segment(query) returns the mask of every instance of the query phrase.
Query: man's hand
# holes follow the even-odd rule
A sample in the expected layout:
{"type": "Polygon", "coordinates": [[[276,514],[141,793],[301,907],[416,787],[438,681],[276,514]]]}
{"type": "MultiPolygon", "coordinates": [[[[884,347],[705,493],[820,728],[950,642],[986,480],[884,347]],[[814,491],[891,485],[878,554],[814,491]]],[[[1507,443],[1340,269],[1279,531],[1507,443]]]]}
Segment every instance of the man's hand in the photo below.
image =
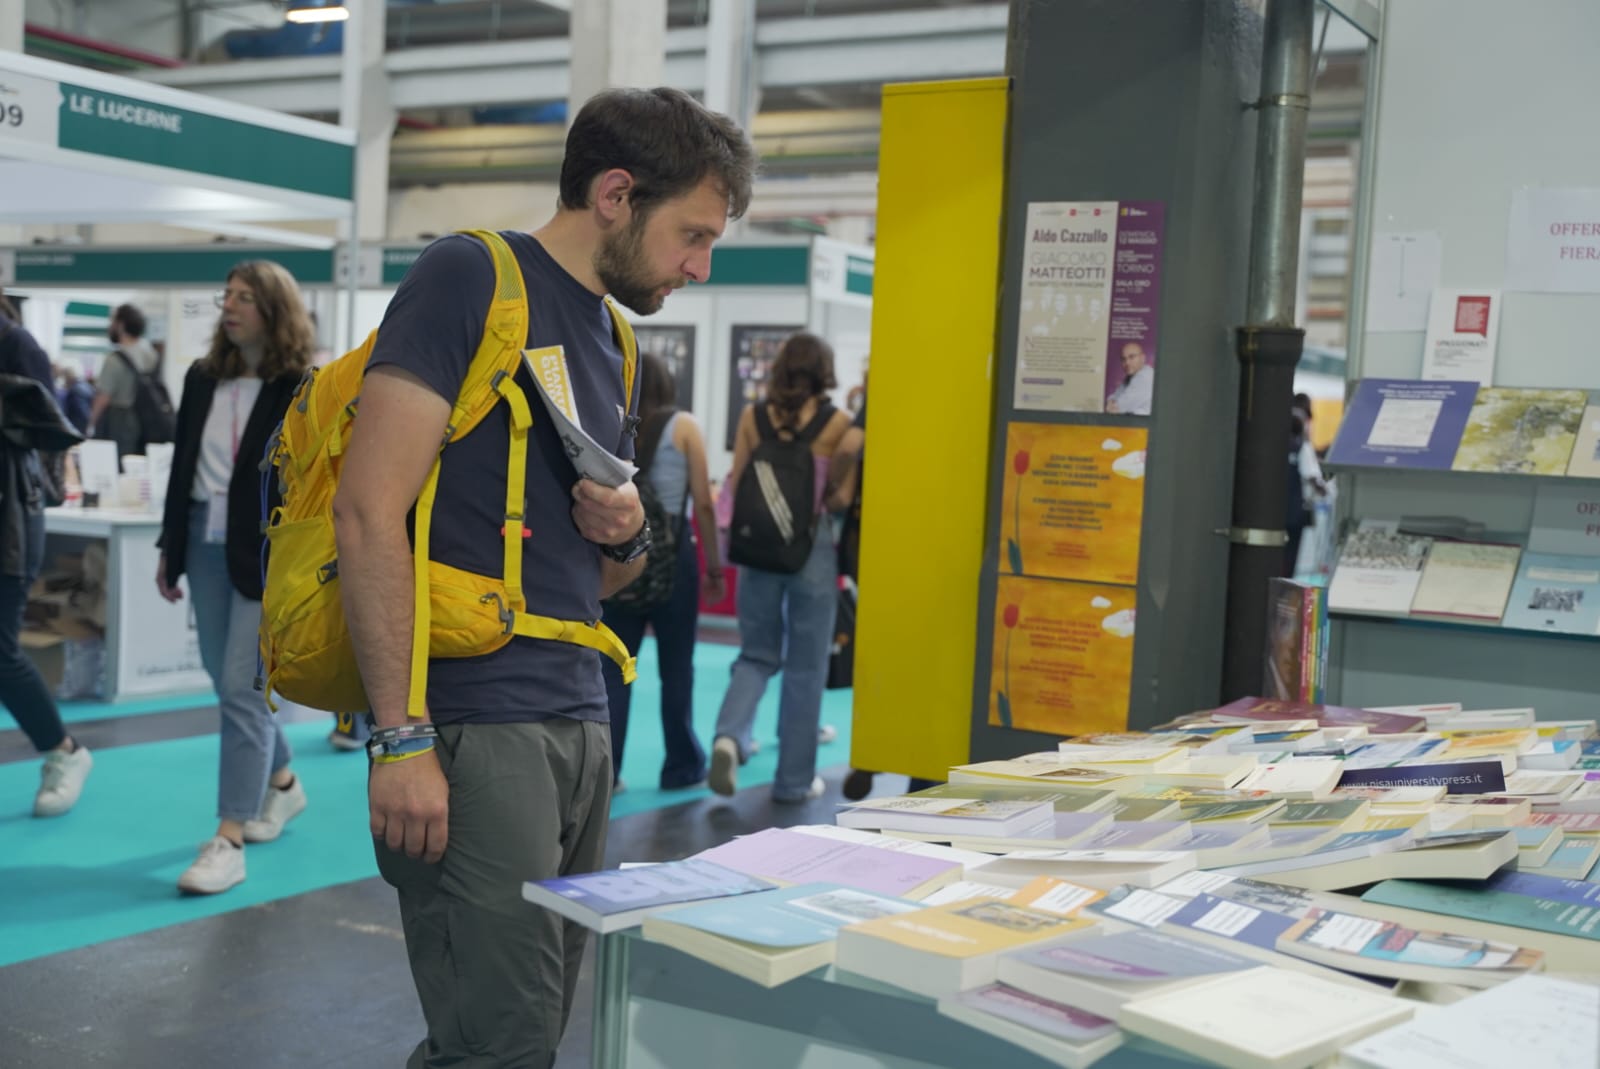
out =
{"type": "Polygon", "coordinates": [[[606,487],[587,479],[579,479],[572,492],[575,503],[572,510],[573,520],[583,537],[596,545],[609,546],[621,544],[639,533],[646,521],[639,501],[637,487],[630,482],[616,489],[606,487]]]}
{"type": "Polygon", "coordinates": [[[448,840],[448,784],[435,755],[428,753],[399,762],[373,764],[369,780],[369,818],[372,837],[382,839],[391,850],[435,864],[442,858],[448,840]]]}
{"type": "Polygon", "coordinates": [[[721,571],[707,572],[702,580],[702,595],[706,603],[710,605],[720,604],[727,598],[727,585],[725,573],[721,571]]]}
{"type": "Polygon", "coordinates": [[[182,589],[174,584],[169,584],[166,579],[167,569],[165,555],[163,552],[159,557],[156,575],[156,583],[160,596],[165,600],[171,603],[175,603],[183,597],[182,589]]]}

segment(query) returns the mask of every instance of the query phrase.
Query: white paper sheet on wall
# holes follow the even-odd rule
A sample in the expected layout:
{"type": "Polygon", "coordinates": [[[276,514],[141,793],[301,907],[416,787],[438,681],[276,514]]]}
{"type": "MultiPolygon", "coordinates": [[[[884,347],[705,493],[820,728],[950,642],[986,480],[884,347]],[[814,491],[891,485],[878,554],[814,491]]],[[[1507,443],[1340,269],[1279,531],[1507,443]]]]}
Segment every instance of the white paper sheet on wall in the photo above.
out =
{"type": "Polygon", "coordinates": [[[1442,259],[1442,244],[1439,234],[1433,231],[1377,232],[1374,236],[1368,281],[1365,329],[1368,333],[1426,331],[1432,292],[1438,282],[1442,259]]]}

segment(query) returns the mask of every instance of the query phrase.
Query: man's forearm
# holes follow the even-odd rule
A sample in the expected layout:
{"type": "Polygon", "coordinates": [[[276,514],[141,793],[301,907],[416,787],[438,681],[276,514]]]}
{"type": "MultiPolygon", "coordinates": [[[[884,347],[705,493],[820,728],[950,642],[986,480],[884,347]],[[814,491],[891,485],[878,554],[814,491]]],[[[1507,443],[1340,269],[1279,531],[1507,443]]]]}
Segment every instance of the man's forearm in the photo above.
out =
{"type": "Polygon", "coordinates": [[[601,564],[601,599],[606,599],[625,588],[641,575],[646,565],[647,557],[643,556],[628,564],[621,564],[602,555],[601,564]]]}
{"type": "Polygon", "coordinates": [[[341,598],[370,708],[379,726],[395,726],[408,722],[407,712],[411,673],[411,649],[414,619],[413,559],[403,520],[392,524],[376,524],[358,516],[336,516],[341,598]]]}

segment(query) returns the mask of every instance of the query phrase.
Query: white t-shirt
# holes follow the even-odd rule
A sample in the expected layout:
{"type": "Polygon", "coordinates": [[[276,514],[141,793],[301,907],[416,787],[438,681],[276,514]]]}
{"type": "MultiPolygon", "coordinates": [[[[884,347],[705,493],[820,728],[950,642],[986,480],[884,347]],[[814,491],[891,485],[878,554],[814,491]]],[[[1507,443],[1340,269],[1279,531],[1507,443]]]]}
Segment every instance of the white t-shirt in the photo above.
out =
{"type": "Polygon", "coordinates": [[[235,466],[239,443],[262,386],[262,379],[252,376],[221,381],[217,385],[203,432],[198,465],[191,496],[193,501],[204,502],[217,495],[226,495],[235,466]]]}

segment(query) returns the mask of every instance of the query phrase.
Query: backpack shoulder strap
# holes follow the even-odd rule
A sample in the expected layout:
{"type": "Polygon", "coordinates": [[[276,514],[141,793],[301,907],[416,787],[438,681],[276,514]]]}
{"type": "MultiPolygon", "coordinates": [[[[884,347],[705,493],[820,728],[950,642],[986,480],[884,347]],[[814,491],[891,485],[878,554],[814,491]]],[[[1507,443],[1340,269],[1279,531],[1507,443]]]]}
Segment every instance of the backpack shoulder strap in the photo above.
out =
{"type": "Polygon", "coordinates": [[[757,401],[752,405],[754,418],[760,441],[766,441],[777,437],[777,429],[772,421],[765,402],[757,401]]]}
{"type": "Polygon", "coordinates": [[[614,337],[622,351],[623,364],[622,375],[624,398],[624,407],[630,414],[637,415],[634,394],[634,387],[637,373],[638,355],[636,336],[631,325],[615,302],[609,296],[603,299],[612,319],[614,337]]]}
{"type": "Polygon", "coordinates": [[[809,423],[796,435],[796,439],[808,445],[814,442],[832,418],[836,410],[829,400],[823,399],[819,404],[818,409],[809,423]]]}
{"type": "Polygon", "coordinates": [[[524,280],[514,252],[499,233],[487,230],[459,231],[481,241],[489,251],[495,274],[494,290],[485,320],[483,336],[462,383],[451,417],[449,441],[455,441],[469,433],[501,399],[494,386],[501,373],[515,375],[528,335],[530,316],[524,280]]]}

